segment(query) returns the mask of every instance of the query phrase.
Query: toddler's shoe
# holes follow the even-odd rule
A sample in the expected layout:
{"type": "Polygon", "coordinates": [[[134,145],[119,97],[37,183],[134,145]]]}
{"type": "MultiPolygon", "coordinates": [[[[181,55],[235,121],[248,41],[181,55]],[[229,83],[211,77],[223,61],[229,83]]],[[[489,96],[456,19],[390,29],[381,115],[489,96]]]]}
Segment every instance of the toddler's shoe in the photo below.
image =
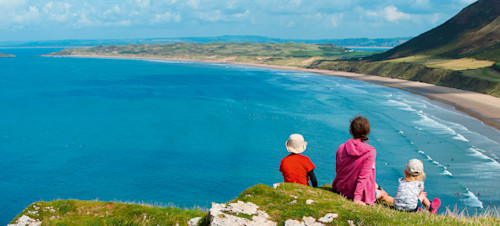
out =
{"type": "Polygon", "coordinates": [[[441,202],[439,198],[435,198],[431,203],[429,210],[429,212],[434,213],[432,214],[437,214],[439,208],[441,204],[441,202]]]}

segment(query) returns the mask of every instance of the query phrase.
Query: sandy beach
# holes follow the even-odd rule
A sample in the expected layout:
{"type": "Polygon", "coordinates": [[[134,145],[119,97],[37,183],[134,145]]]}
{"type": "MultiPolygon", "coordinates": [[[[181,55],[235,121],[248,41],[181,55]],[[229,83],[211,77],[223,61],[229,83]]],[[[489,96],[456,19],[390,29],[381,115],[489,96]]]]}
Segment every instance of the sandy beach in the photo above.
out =
{"type": "Polygon", "coordinates": [[[348,72],[324,70],[301,68],[301,67],[273,65],[224,61],[198,60],[174,58],[144,57],[122,56],[88,55],[71,55],[69,56],[59,56],[63,57],[102,58],[127,59],[139,59],[154,60],[177,61],[186,61],[212,63],[240,65],[271,68],[276,69],[309,72],[330,76],[334,76],[358,80],[400,89],[424,96],[430,99],[444,103],[452,106],[457,110],[465,113],[470,116],[482,121],[486,124],[500,130],[500,98],[494,97],[489,95],[478,93],[452,88],[419,82],[391,78],[385,77],[348,72]]]}

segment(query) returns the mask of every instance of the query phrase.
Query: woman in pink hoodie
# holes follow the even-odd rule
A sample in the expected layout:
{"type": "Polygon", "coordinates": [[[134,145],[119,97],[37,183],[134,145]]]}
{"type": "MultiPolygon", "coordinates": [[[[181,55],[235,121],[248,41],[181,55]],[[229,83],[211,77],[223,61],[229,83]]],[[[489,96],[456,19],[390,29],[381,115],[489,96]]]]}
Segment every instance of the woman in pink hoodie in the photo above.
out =
{"type": "Polygon", "coordinates": [[[350,129],[350,134],[354,137],[339,146],[336,155],[336,176],[332,184],[333,191],[341,194],[361,205],[373,205],[376,199],[384,201],[392,204],[394,199],[377,185],[375,179],[376,171],[375,167],[376,151],[374,147],[366,143],[369,139],[367,136],[370,131],[369,121],[364,116],[359,116],[351,120],[350,129]]]}

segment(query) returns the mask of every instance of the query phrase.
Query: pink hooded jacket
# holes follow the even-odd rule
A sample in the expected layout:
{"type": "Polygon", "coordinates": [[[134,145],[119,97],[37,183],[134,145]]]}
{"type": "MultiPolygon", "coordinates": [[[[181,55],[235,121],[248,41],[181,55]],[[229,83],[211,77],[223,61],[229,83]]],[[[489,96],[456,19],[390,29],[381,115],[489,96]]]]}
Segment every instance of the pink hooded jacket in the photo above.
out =
{"type": "Polygon", "coordinates": [[[353,200],[361,200],[367,204],[374,205],[375,198],[375,179],[376,171],[375,167],[376,151],[374,147],[360,140],[354,139],[350,139],[339,146],[336,155],[336,176],[332,184],[333,190],[353,200]]]}

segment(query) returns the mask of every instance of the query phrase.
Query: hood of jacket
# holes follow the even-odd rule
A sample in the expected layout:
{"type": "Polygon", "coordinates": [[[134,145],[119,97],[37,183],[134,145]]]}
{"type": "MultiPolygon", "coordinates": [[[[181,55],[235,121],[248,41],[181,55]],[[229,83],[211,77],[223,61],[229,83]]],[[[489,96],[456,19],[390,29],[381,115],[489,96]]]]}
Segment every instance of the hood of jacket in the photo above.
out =
{"type": "Polygon", "coordinates": [[[356,139],[350,139],[345,143],[345,147],[346,151],[349,156],[361,156],[370,151],[374,148],[373,147],[360,140],[356,139]]]}

